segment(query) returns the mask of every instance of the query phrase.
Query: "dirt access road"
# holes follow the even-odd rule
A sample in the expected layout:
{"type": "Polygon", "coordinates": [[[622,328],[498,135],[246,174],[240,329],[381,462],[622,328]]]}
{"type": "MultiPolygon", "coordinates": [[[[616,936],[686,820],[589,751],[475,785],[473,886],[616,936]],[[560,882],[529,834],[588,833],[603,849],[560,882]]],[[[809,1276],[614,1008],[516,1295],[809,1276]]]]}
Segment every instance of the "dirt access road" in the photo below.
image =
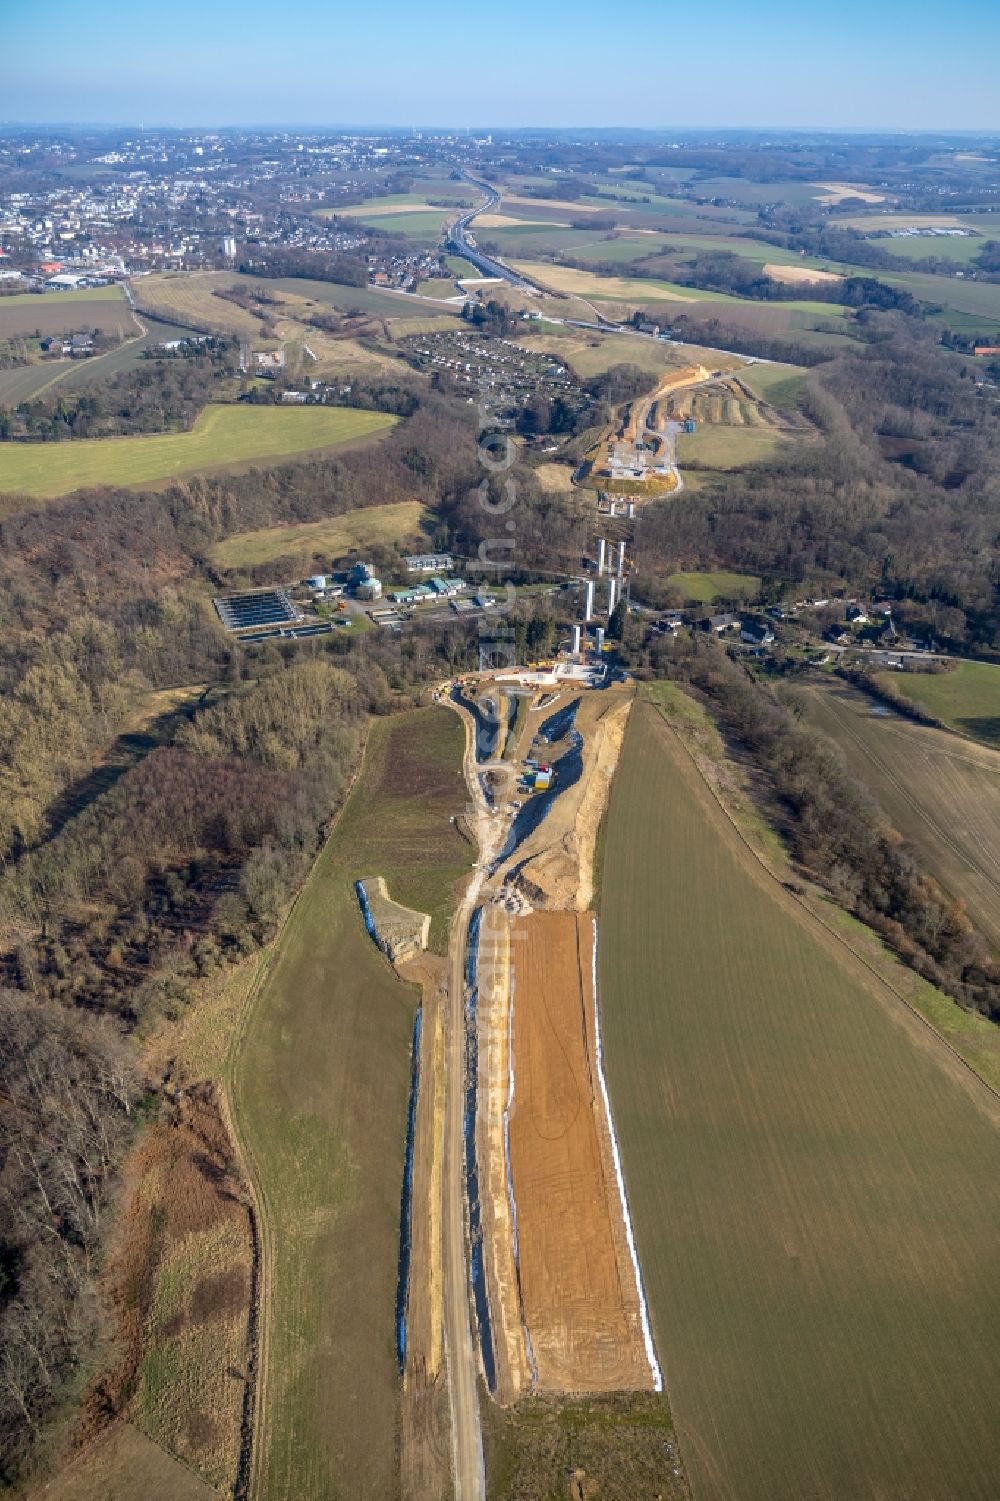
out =
{"type": "Polygon", "coordinates": [[[465,1224],[464,1112],[466,1079],[465,972],[470,920],[502,835],[502,823],[487,807],[477,772],[474,733],[470,716],[461,714],[466,733],[464,770],[471,801],[467,816],[479,849],[476,865],[453,919],[449,948],[449,970],[445,1049],[446,1084],[442,1189],[444,1334],[451,1420],[452,1468],[456,1501],[486,1501],[485,1468],[478,1393],[479,1365],[472,1331],[465,1224]]]}

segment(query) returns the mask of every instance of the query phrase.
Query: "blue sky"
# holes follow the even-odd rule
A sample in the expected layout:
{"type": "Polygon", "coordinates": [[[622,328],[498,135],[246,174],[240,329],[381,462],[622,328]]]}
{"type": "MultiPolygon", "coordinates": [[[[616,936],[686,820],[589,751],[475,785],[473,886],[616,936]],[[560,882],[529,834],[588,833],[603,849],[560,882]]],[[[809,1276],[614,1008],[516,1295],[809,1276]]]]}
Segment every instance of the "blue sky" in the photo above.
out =
{"type": "Polygon", "coordinates": [[[990,81],[1000,50],[1000,0],[842,0],[830,9],[808,0],[714,0],[703,7],[618,6],[587,0],[512,0],[499,8],[444,0],[344,4],[317,0],[107,0],[99,6],[67,0],[0,0],[0,118],[9,121],[226,125],[243,123],[436,125],[835,126],[913,129],[1000,129],[1000,94],[990,81]]]}

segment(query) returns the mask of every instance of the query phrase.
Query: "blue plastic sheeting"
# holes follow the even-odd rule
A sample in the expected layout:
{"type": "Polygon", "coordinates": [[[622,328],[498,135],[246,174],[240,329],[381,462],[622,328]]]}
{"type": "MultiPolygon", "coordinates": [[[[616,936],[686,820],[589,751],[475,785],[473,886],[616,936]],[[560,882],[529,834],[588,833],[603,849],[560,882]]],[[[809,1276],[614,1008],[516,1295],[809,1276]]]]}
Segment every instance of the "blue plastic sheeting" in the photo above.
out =
{"type": "Polygon", "coordinates": [[[403,1183],[401,1196],[400,1239],[396,1305],[397,1354],[400,1371],[405,1367],[407,1348],[407,1320],[412,1244],[412,1199],[414,1139],[420,1080],[420,1052],[422,1029],[422,1008],[418,1007],[414,1021],[411,1057],[411,1079],[408,1111],[403,1183]]]}
{"type": "Polygon", "coordinates": [[[469,1211],[471,1258],[471,1276],[484,1372],[490,1393],[494,1392],[496,1385],[495,1364],[485,1272],[475,1139],[477,1101],[478,1049],[476,1028],[478,948],[482,909],[478,909],[471,918],[466,963],[466,982],[469,988],[466,1012],[467,1077],[464,1124],[467,1192],[469,1211]]]}
{"type": "Polygon", "coordinates": [[[375,943],[380,946],[377,930],[371,912],[365,888],[361,880],[355,882],[355,887],[365,924],[370,936],[375,943]]]}

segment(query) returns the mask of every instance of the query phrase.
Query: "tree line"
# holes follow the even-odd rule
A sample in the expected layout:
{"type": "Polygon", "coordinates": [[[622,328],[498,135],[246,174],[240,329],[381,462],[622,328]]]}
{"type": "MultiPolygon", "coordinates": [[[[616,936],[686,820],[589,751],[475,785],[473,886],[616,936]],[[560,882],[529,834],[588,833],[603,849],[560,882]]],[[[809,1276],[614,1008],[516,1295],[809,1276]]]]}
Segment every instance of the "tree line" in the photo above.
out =
{"type": "Polygon", "coordinates": [[[181,357],[149,357],[139,365],[92,384],[76,394],[59,393],[19,403],[15,408],[0,408],[0,440],[57,441],[188,429],[204,406],[219,396],[220,382],[238,375],[238,347],[234,342],[215,337],[193,346],[181,357]]]}

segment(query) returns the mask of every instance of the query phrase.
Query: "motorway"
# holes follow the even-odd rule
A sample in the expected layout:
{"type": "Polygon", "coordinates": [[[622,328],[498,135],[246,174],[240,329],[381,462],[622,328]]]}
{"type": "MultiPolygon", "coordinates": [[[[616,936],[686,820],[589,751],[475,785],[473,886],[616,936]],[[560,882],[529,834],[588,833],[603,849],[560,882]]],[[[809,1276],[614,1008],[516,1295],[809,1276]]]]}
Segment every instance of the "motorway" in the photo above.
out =
{"type": "Polygon", "coordinates": [[[473,209],[465,212],[452,226],[447,236],[446,245],[455,253],[465,258],[486,276],[503,279],[513,286],[532,290],[536,289],[534,283],[514,272],[501,262],[490,258],[477,248],[469,244],[465,234],[470,224],[479,214],[495,209],[500,203],[500,194],[490,185],[469,177],[467,181],[484,193],[485,201],[473,209]]]}

